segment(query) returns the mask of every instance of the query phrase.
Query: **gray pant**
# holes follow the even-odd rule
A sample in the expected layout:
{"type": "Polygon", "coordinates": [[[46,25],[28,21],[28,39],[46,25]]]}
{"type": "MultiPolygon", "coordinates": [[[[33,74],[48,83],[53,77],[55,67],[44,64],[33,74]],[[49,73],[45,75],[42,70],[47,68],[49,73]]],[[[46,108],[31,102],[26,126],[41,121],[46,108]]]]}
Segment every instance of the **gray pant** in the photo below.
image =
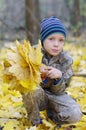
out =
{"type": "Polygon", "coordinates": [[[81,110],[79,106],[74,99],[73,99],[66,93],[65,93],[58,95],[51,94],[51,93],[40,88],[40,89],[37,90],[32,94],[23,95],[23,99],[28,115],[29,118],[33,124],[39,124],[40,122],[40,118],[39,111],[44,110],[46,109],[47,111],[48,116],[56,123],[62,123],[60,124],[67,123],[74,123],[80,120],[82,116],[82,114],[81,110]]]}

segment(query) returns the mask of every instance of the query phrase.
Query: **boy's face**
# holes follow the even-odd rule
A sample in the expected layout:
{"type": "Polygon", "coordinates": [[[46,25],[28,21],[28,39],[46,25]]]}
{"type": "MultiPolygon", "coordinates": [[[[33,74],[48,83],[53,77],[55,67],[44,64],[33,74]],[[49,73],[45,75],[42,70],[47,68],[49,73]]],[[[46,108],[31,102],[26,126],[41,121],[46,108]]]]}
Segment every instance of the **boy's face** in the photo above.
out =
{"type": "Polygon", "coordinates": [[[54,33],[56,34],[53,34],[47,37],[44,41],[43,45],[46,51],[52,56],[56,56],[57,55],[62,51],[65,39],[65,38],[62,34],[58,33],[54,33]]]}

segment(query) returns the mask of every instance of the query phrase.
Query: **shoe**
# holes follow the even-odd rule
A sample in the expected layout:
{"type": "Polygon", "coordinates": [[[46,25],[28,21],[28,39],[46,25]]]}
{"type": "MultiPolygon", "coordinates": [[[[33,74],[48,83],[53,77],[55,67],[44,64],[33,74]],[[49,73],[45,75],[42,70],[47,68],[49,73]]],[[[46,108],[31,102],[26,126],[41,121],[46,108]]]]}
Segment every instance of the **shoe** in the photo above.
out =
{"type": "Polygon", "coordinates": [[[37,126],[43,123],[41,118],[40,117],[40,122],[36,124],[35,125],[32,121],[31,124],[32,122],[32,126],[37,126]]]}

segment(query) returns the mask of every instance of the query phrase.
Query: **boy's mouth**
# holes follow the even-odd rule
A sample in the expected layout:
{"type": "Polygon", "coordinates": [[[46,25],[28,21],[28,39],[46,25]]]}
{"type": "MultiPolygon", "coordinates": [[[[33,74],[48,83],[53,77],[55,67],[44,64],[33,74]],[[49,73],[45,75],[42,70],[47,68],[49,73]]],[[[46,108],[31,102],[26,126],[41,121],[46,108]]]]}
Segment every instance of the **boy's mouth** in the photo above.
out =
{"type": "Polygon", "coordinates": [[[58,50],[56,49],[52,49],[52,52],[57,53],[55,52],[59,52],[59,48],[58,50]]]}

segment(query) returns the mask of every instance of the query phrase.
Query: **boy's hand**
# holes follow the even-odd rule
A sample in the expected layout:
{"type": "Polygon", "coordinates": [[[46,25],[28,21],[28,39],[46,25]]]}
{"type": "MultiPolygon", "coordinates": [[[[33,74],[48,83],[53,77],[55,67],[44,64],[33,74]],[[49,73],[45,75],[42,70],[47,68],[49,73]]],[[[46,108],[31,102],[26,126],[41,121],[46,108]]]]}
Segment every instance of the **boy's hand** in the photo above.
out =
{"type": "Polygon", "coordinates": [[[53,67],[47,66],[47,71],[46,76],[52,79],[60,79],[62,76],[62,72],[59,70],[53,67]]]}
{"type": "Polygon", "coordinates": [[[48,77],[52,79],[56,79],[57,78],[58,79],[62,77],[62,72],[59,70],[53,67],[49,66],[41,66],[40,69],[41,74],[44,76],[48,77]]]}

